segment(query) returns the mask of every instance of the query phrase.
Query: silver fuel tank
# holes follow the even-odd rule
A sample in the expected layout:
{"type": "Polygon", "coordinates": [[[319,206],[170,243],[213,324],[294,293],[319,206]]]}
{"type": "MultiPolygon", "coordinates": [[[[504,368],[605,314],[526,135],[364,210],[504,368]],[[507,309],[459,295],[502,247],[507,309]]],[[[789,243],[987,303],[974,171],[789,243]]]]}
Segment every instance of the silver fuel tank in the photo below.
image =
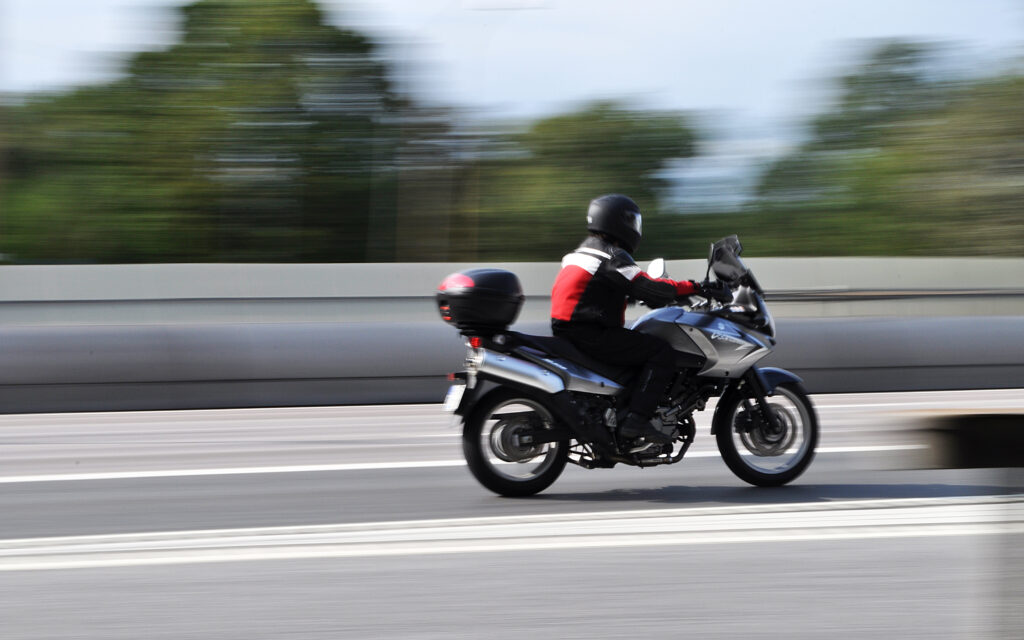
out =
{"type": "Polygon", "coordinates": [[[715,314],[683,310],[677,307],[669,307],[651,311],[636,321],[631,329],[661,338],[670,344],[675,351],[706,357],[706,364],[697,374],[710,377],[739,378],[754,364],[772,352],[773,341],[763,334],[715,314]]]}

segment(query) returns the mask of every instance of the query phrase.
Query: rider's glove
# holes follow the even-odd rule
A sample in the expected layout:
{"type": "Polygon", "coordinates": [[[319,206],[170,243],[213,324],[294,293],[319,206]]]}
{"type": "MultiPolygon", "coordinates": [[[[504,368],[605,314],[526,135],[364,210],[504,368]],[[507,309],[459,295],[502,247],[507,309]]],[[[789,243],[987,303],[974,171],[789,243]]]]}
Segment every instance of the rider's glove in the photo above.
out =
{"type": "Polygon", "coordinates": [[[733,293],[729,286],[724,282],[720,281],[710,281],[706,280],[697,284],[697,294],[706,298],[715,300],[721,303],[731,302],[733,298],[733,293]]]}

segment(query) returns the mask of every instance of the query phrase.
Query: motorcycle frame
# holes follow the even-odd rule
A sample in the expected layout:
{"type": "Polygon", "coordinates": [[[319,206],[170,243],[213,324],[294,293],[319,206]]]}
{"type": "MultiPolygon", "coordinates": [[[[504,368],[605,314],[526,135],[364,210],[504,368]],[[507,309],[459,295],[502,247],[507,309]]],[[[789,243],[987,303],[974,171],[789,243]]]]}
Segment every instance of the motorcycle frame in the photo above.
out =
{"type": "MultiPolygon", "coordinates": [[[[607,458],[644,466],[640,463],[623,458],[617,448],[611,431],[603,428],[589,429],[579,421],[577,408],[563,379],[556,376],[552,379],[552,372],[510,349],[501,351],[484,348],[474,349],[467,361],[467,371],[454,375],[467,383],[462,397],[454,413],[465,419],[486,395],[502,387],[515,389],[527,395],[544,399],[558,422],[554,429],[545,432],[535,443],[574,439],[578,442],[594,446],[607,458]],[[476,368],[486,360],[499,358],[513,363],[505,371],[514,371],[514,377],[490,370],[476,368]]],[[[767,410],[767,399],[780,384],[802,382],[801,378],[790,372],[779,368],[751,366],[740,378],[723,378],[698,376],[696,381],[705,383],[702,389],[712,388],[708,398],[719,394],[724,400],[731,394],[740,394],[757,402],[763,420],[776,427],[774,413],[767,410]],[[745,393],[744,386],[750,389],[745,393]]],[[[684,418],[692,417],[693,413],[703,409],[702,398],[686,410],[684,418]]],[[[722,418],[717,407],[712,422],[711,435],[715,434],[722,418]]],[[[630,390],[621,387],[613,394],[604,393],[592,395],[619,395],[630,390]]],[[[488,340],[488,347],[500,346],[488,340]]]]}

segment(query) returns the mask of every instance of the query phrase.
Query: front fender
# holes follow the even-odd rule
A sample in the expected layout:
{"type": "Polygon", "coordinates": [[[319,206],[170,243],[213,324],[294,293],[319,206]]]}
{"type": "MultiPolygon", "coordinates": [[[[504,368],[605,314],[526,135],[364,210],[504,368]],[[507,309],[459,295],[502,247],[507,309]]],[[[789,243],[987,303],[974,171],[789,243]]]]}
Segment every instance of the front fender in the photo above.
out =
{"type": "MultiPolygon", "coordinates": [[[[787,383],[803,383],[802,379],[791,372],[783,369],[771,367],[759,368],[754,367],[752,370],[763,390],[765,396],[771,396],[779,385],[787,383]]],[[[716,434],[719,422],[725,418],[720,415],[720,408],[733,402],[731,397],[742,392],[737,388],[741,381],[736,381],[727,388],[720,398],[713,417],[711,433],[716,434]]]]}
{"type": "Polygon", "coordinates": [[[781,384],[788,383],[802,383],[803,381],[800,377],[784,369],[771,367],[759,368],[754,367],[754,370],[764,389],[766,395],[772,395],[775,388],[781,384]]]}

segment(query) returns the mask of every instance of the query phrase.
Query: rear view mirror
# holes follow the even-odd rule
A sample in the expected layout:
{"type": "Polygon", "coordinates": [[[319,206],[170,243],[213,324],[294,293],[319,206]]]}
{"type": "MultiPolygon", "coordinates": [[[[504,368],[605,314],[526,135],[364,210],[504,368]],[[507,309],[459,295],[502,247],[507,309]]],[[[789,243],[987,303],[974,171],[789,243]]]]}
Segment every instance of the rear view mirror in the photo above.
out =
{"type": "Polygon", "coordinates": [[[663,278],[667,276],[667,272],[665,260],[662,258],[655,258],[650,264],[647,270],[647,274],[653,278],[663,278]]]}

